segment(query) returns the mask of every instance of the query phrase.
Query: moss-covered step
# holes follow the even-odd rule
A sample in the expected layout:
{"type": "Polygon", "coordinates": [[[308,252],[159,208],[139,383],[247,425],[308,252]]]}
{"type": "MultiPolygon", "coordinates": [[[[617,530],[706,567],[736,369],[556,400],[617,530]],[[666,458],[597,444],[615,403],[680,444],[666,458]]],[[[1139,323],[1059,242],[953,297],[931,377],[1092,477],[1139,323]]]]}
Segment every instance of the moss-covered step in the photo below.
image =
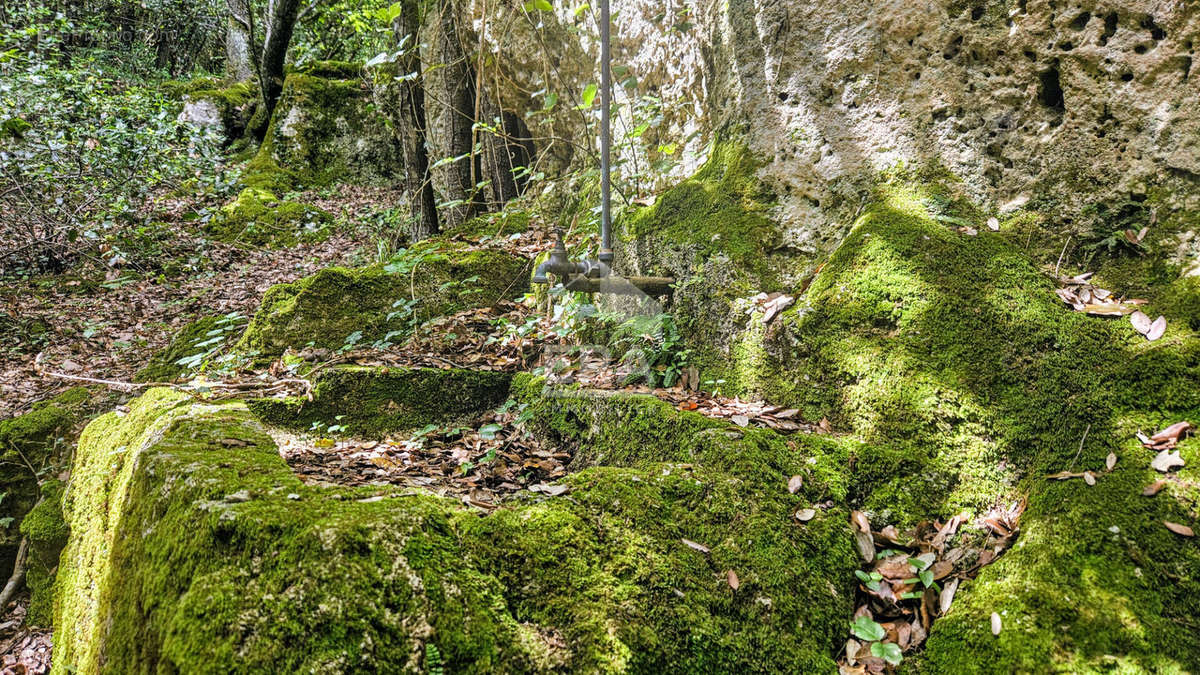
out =
{"type": "Polygon", "coordinates": [[[336,182],[380,182],[395,179],[403,169],[402,155],[394,135],[375,108],[369,86],[363,78],[361,65],[329,62],[319,62],[289,73],[265,138],[256,155],[249,164],[243,180],[249,186],[279,191],[299,186],[321,186],[336,182]]]}
{"type": "Polygon", "coordinates": [[[105,415],[87,428],[81,441],[64,503],[72,534],[59,571],[54,672],[407,672],[443,669],[452,672],[829,672],[850,611],[855,560],[844,507],[830,507],[804,526],[789,517],[796,507],[837,488],[806,484],[807,495],[791,495],[781,477],[811,465],[806,452],[780,444],[752,454],[736,436],[721,437],[728,462],[745,454],[747,467],[735,473],[689,464],[647,461],[636,467],[592,466],[566,478],[567,495],[521,497],[486,515],[452,501],[393,488],[349,489],[304,486],[287,467],[265,429],[241,404],[203,405],[167,390],[153,390],[131,404],[127,413],[105,415]],[[726,580],[730,569],[741,579],[736,591],[726,580]]]}
{"type": "Polygon", "coordinates": [[[407,335],[416,323],[439,316],[519,296],[529,288],[529,260],[494,250],[468,250],[448,244],[440,249],[413,250],[394,263],[357,269],[327,268],[314,275],[292,283],[274,286],[266,293],[261,307],[252,319],[238,346],[239,350],[267,356],[280,354],[288,348],[339,349],[347,345],[368,345],[391,334],[393,343],[401,341],[397,336],[407,335]]]}
{"type": "Polygon", "coordinates": [[[217,211],[203,226],[204,233],[218,241],[261,247],[289,247],[303,241],[316,241],[326,236],[328,226],[333,219],[330,214],[320,209],[300,203],[280,199],[271,191],[260,188],[247,188],[241,192],[237,198],[217,211]]]}
{"type": "Polygon", "coordinates": [[[338,426],[355,435],[376,437],[400,431],[419,429],[427,425],[469,419],[497,407],[508,398],[511,375],[506,373],[452,369],[410,368],[382,368],[347,366],[328,369],[318,375],[311,398],[262,399],[249,402],[250,409],[260,418],[276,426],[302,430],[338,426]]]}

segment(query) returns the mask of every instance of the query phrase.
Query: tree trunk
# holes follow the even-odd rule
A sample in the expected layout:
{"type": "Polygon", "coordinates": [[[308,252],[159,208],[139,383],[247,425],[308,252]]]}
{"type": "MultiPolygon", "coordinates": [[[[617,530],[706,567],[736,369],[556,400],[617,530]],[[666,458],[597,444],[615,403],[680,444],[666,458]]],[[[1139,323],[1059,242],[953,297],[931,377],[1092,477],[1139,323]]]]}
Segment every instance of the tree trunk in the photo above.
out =
{"type": "Polygon", "coordinates": [[[260,77],[262,104],[260,123],[255,130],[256,135],[264,135],[282,91],[285,72],[286,56],[292,37],[300,7],[300,0],[269,0],[265,33],[261,58],[260,77]]]}
{"type": "Polygon", "coordinates": [[[427,42],[429,53],[426,63],[433,67],[425,79],[425,107],[428,145],[434,164],[445,161],[431,170],[434,189],[442,205],[439,218],[443,228],[452,228],[467,220],[474,212],[474,201],[477,197],[473,178],[476,158],[473,153],[474,89],[472,70],[461,42],[459,9],[457,0],[437,0],[434,16],[429,17],[427,42]]]}
{"type": "Polygon", "coordinates": [[[229,14],[227,21],[226,44],[226,72],[229,77],[239,82],[251,79],[254,73],[252,63],[253,41],[250,29],[252,25],[249,13],[239,6],[237,0],[227,0],[227,7],[229,14]]]}
{"type": "Polygon", "coordinates": [[[404,188],[409,197],[412,217],[410,237],[413,242],[425,239],[440,231],[434,190],[429,173],[429,161],[426,146],[426,130],[425,103],[419,45],[421,18],[417,0],[403,0],[402,10],[393,27],[397,43],[404,45],[404,53],[396,63],[395,72],[403,78],[395,89],[388,91],[398,107],[395,128],[402,150],[404,165],[404,188]]]}

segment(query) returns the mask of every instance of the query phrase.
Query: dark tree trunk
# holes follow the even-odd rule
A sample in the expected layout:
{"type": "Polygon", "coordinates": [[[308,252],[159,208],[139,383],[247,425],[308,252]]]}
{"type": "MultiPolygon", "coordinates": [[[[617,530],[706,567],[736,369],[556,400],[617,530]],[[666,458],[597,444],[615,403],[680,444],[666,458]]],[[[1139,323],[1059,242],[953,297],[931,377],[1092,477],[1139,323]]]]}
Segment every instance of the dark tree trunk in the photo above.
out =
{"type": "Polygon", "coordinates": [[[402,10],[393,27],[398,44],[404,45],[404,52],[395,65],[395,72],[403,78],[389,94],[394,97],[397,107],[396,133],[401,145],[404,164],[404,189],[409,196],[412,218],[410,236],[413,241],[425,239],[440,231],[434,190],[429,173],[429,161],[426,148],[426,131],[425,104],[419,46],[419,33],[422,19],[418,7],[418,0],[403,0],[402,10]]]}
{"type": "Polygon", "coordinates": [[[269,0],[260,67],[260,82],[262,98],[261,120],[265,123],[257,125],[256,134],[263,133],[268,125],[282,91],[285,72],[286,56],[292,37],[300,7],[300,0],[269,0]]]}
{"type": "Polygon", "coordinates": [[[439,220],[444,228],[453,228],[472,216],[477,196],[475,186],[475,157],[473,152],[474,92],[473,72],[462,44],[459,1],[455,0],[437,0],[435,15],[428,18],[430,58],[428,62],[437,66],[425,79],[425,107],[428,130],[427,138],[434,162],[467,156],[456,161],[448,161],[431,170],[434,187],[442,204],[439,220]]]}

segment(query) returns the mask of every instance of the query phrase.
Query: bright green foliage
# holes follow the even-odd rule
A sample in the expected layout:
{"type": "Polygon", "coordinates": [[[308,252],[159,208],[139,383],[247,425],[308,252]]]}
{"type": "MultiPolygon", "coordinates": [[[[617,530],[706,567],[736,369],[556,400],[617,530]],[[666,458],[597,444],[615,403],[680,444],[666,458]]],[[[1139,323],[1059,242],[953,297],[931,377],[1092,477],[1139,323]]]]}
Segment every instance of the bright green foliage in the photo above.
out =
{"type": "Polygon", "coordinates": [[[497,251],[468,251],[449,246],[443,249],[411,250],[392,263],[357,269],[327,268],[315,275],[293,283],[274,286],[265,295],[262,306],[252,320],[238,347],[242,351],[268,355],[280,353],[290,346],[299,350],[309,345],[326,349],[338,349],[347,344],[347,338],[356,333],[361,343],[370,344],[396,330],[405,335],[415,322],[473,307],[481,307],[522,294],[528,287],[528,260],[497,251]]]}
{"type": "Polygon", "coordinates": [[[504,373],[480,371],[428,369],[341,367],[321,372],[312,394],[312,400],[266,399],[248,402],[252,411],[268,423],[304,430],[337,425],[358,436],[382,436],[392,432],[417,429],[428,424],[447,422],[477,415],[498,406],[507,398],[511,376],[504,373]]]}
{"type": "Polygon", "coordinates": [[[279,199],[270,191],[256,188],[249,188],[242,191],[238,198],[220,209],[204,227],[205,233],[220,241],[260,246],[289,247],[300,241],[313,241],[323,237],[332,218],[328,213],[307,205],[279,199]]]}
{"type": "Polygon", "coordinates": [[[147,364],[137,372],[135,378],[136,382],[169,382],[180,376],[186,370],[176,362],[196,352],[196,343],[207,339],[207,334],[217,328],[217,317],[203,317],[188,324],[176,334],[166,348],[153,356],[147,364]]]}

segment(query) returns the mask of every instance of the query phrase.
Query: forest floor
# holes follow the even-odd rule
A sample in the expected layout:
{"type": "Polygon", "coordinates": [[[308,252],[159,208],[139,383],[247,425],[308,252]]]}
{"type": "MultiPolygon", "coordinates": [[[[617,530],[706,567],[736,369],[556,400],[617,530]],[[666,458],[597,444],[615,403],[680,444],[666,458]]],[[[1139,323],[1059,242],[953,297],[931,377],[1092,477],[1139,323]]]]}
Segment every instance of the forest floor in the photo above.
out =
{"type": "Polygon", "coordinates": [[[155,214],[167,218],[171,227],[168,259],[154,261],[159,269],[173,262],[187,271],[170,276],[131,268],[71,272],[67,275],[39,277],[0,285],[0,317],[18,328],[18,339],[0,342],[0,420],[26,412],[30,406],[80,382],[39,376],[34,359],[41,353],[43,365],[72,376],[129,382],[154,352],[164,347],[181,327],[200,317],[237,312],[251,316],[269,286],[299,279],[331,265],[355,264],[370,254],[371,235],[353,224],[366,213],[396,204],[399,194],[387,189],[345,186],[332,196],[305,195],[300,198],[342,218],[344,225],[334,227],[328,239],[273,250],[212,241],[179,216],[202,205],[177,200],[155,214]]]}

